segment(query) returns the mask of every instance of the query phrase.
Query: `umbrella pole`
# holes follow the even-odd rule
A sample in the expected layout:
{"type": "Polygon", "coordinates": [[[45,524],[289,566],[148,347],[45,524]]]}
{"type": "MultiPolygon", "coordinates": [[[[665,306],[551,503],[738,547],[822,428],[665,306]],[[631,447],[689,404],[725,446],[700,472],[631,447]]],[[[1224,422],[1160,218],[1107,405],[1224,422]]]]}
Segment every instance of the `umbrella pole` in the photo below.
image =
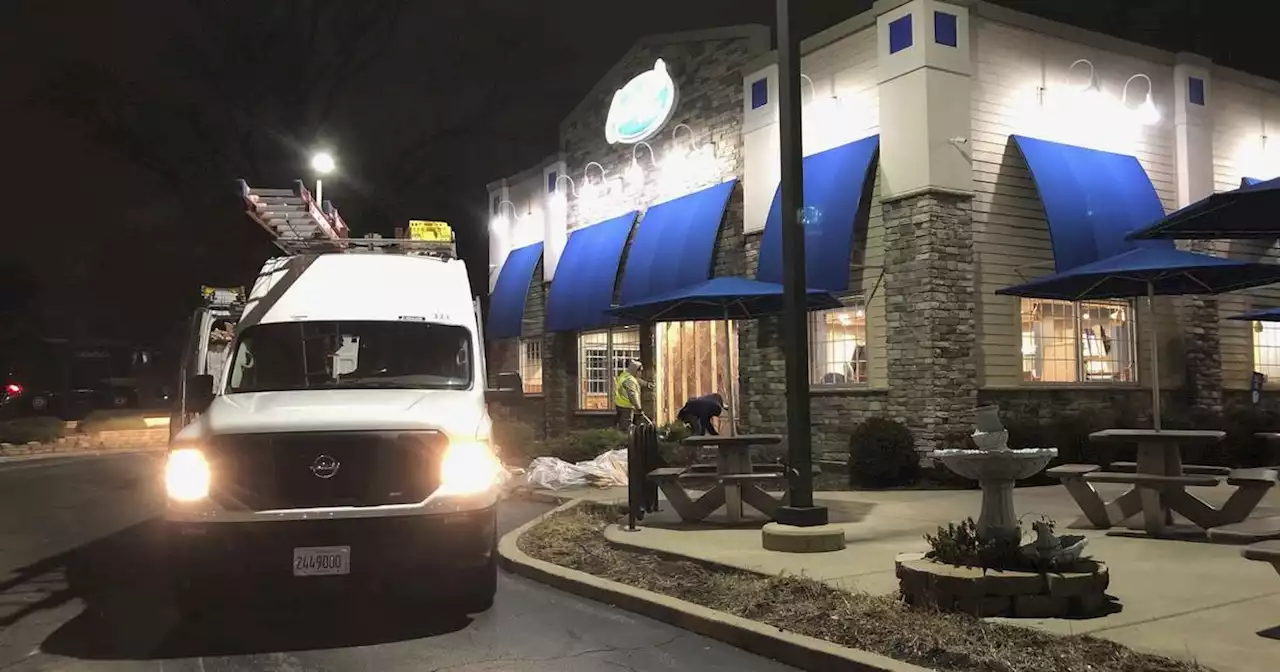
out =
{"type": "Polygon", "coordinates": [[[727,396],[725,403],[726,407],[725,411],[727,423],[726,435],[736,436],[736,422],[735,383],[732,362],[732,346],[730,336],[730,329],[729,310],[726,305],[724,312],[725,317],[724,322],[725,331],[723,339],[725,344],[725,360],[727,396]]]}
{"type": "Polygon", "coordinates": [[[1152,403],[1153,409],[1153,428],[1158,431],[1162,428],[1161,417],[1161,394],[1159,361],[1156,316],[1154,300],[1154,282],[1147,281],[1150,330],[1151,371],[1153,399],[1152,403]]]}

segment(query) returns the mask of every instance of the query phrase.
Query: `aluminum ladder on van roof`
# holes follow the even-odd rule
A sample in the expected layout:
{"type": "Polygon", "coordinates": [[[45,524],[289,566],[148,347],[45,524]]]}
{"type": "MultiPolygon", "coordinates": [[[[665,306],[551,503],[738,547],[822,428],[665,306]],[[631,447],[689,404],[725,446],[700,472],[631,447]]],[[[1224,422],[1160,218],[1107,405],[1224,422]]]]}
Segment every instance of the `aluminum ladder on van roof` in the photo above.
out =
{"type": "Polygon", "coordinates": [[[316,254],[341,252],[364,253],[390,253],[451,259],[456,258],[456,244],[450,231],[447,240],[424,240],[401,238],[384,238],[374,233],[361,238],[348,238],[349,229],[336,209],[327,201],[318,204],[301,180],[295,180],[293,189],[274,189],[250,187],[245,180],[237,180],[239,188],[248,208],[246,214],[271,235],[273,244],[287,255],[316,254]]]}

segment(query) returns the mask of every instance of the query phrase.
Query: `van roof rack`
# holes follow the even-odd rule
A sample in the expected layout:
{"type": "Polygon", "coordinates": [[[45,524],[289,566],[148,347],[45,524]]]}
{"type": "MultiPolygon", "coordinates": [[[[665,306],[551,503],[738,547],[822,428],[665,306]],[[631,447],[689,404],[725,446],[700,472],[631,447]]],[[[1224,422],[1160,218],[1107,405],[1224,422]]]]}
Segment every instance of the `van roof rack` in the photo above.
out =
{"type": "Polygon", "coordinates": [[[436,222],[410,222],[410,236],[404,237],[402,229],[398,229],[396,238],[383,238],[377,234],[369,234],[362,238],[349,238],[349,227],[329,201],[317,202],[301,180],[295,180],[292,189],[251,188],[244,179],[236,181],[247,207],[246,214],[271,235],[273,244],[286,255],[337,253],[390,253],[451,259],[456,258],[456,245],[452,231],[447,224],[436,222]]]}

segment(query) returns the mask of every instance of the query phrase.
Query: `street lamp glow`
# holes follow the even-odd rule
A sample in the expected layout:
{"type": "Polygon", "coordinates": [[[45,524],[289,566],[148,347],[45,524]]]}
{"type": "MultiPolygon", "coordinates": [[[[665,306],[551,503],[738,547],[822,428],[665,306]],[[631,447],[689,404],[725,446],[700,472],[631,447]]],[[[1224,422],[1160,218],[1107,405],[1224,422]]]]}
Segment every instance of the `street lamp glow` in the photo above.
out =
{"type": "Polygon", "coordinates": [[[312,157],[311,164],[313,170],[322,175],[329,174],[335,169],[336,165],[334,158],[329,152],[319,152],[312,157]]]}

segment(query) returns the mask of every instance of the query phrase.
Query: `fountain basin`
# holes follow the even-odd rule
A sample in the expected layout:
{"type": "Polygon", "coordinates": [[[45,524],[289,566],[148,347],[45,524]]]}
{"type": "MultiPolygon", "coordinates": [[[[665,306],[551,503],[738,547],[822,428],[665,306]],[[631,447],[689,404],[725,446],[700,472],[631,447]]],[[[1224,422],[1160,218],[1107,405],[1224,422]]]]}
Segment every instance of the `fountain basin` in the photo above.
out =
{"type": "Polygon", "coordinates": [[[1037,448],[1039,449],[997,450],[948,449],[933,452],[932,456],[940,460],[954,473],[980,482],[984,480],[1005,480],[1014,481],[1026,478],[1040,472],[1058,453],[1057,448],[1037,448]]]}
{"type": "Polygon", "coordinates": [[[935,451],[930,455],[940,460],[954,473],[978,481],[983,493],[981,510],[977,523],[978,532],[988,538],[1001,537],[1012,538],[1021,537],[1013,504],[1013,491],[1015,482],[1039,472],[1057,455],[1057,448],[1006,450],[983,450],[951,449],[935,451]]]}

